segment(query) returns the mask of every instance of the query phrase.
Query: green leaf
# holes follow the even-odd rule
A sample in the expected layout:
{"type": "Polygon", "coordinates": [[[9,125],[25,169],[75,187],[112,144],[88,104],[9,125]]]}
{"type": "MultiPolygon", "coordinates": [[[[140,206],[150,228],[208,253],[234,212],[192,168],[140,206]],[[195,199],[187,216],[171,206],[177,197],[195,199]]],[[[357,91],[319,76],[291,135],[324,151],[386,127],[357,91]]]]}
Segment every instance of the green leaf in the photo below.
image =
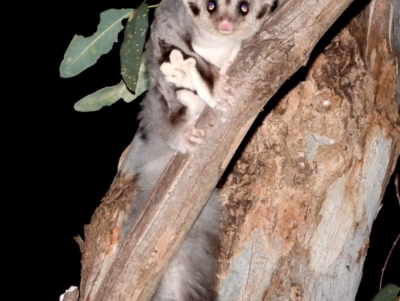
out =
{"type": "Polygon", "coordinates": [[[101,89],[83,98],[76,103],[75,103],[74,107],[75,111],[88,112],[100,110],[104,106],[110,106],[121,98],[128,103],[134,100],[148,89],[148,81],[146,69],[145,59],[145,53],[143,53],[140,63],[139,72],[139,76],[136,88],[135,94],[131,93],[123,81],[114,86],[101,89]]]}
{"type": "MultiPolygon", "coordinates": [[[[135,92],[135,96],[137,97],[143,93],[148,89],[148,82],[147,65],[145,61],[145,52],[143,52],[142,57],[141,55],[139,70],[137,83],[135,92]]],[[[127,102],[129,101],[124,100],[127,102]]]]}
{"type": "Polygon", "coordinates": [[[83,98],[76,103],[75,102],[74,109],[77,111],[84,112],[97,111],[101,109],[102,107],[111,105],[120,99],[124,99],[124,101],[129,102],[135,99],[139,95],[135,95],[130,92],[123,81],[114,86],[101,89],[83,98]]]}
{"type": "Polygon", "coordinates": [[[124,81],[131,91],[135,91],[139,78],[139,69],[148,26],[148,6],[144,1],[130,17],[126,25],[124,33],[124,39],[120,49],[121,69],[121,73],[124,81]]]}
{"type": "Polygon", "coordinates": [[[400,290],[400,287],[397,286],[393,284],[387,284],[385,287],[376,294],[372,301],[395,301],[398,294],[400,290]]]}
{"type": "Polygon", "coordinates": [[[64,60],[61,62],[60,69],[60,76],[66,78],[74,76],[96,63],[100,56],[110,51],[114,43],[118,38],[118,34],[123,28],[121,21],[125,18],[127,18],[132,11],[132,9],[111,9],[100,13],[100,22],[97,31],[90,37],[85,38],[82,36],[75,35],[72,40],[64,56],[64,60]]]}

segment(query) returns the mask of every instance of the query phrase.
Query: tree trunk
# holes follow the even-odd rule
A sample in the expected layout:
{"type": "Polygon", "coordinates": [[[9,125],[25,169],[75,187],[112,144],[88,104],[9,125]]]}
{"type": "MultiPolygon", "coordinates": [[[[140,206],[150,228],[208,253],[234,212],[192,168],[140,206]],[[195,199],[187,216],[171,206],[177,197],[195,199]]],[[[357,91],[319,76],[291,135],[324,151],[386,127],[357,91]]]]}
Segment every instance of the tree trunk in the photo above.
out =
{"type": "MultiPolygon", "coordinates": [[[[253,135],[228,176],[222,189],[226,207],[220,273],[220,300],[351,300],[355,297],[368,244],[369,233],[386,185],[400,151],[400,136],[398,110],[395,101],[396,79],[396,61],[389,46],[390,0],[380,0],[372,3],[335,36],[330,44],[310,63],[306,80],[297,84],[268,115],[253,135]]],[[[120,240],[120,226],[136,192],[135,181],[130,172],[120,172],[92,218],[91,224],[85,227],[85,241],[78,239],[83,254],[80,301],[149,300],[166,265],[188,232],[257,113],[283,82],[305,63],[314,45],[347,6],[351,0],[295,0],[284,4],[254,40],[242,51],[232,69],[235,87],[240,82],[241,89],[237,95],[237,106],[225,115],[207,110],[197,126],[206,130],[208,143],[201,146],[194,156],[176,156],[160,180],[157,190],[153,192],[146,208],[125,241],[120,240]],[[195,187],[188,192],[189,183],[205,183],[200,187],[195,187]],[[170,212],[182,212],[177,218],[170,212]]],[[[128,149],[122,157],[122,164],[134,155],[128,149]]]]}
{"type": "Polygon", "coordinates": [[[354,300],[357,292],[368,247],[371,227],[376,216],[389,178],[394,169],[400,148],[399,115],[395,99],[396,85],[396,60],[389,47],[390,13],[390,1],[377,1],[372,3],[338,33],[309,66],[306,78],[290,91],[265,118],[236,162],[223,187],[226,211],[221,257],[220,301],[253,300],[354,300]]]}

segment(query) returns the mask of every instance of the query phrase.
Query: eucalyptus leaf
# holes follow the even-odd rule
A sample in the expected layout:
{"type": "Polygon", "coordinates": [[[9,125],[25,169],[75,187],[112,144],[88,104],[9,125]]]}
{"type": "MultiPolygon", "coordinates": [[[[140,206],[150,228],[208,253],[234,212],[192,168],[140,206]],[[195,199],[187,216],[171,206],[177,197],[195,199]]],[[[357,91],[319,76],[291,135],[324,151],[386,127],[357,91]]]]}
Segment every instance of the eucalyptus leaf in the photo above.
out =
{"type": "Polygon", "coordinates": [[[103,88],[83,98],[76,103],[75,102],[74,109],[77,111],[84,112],[99,111],[102,107],[111,105],[117,101],[122,98],[126,102],[130,102],[135,99],[138,95],[132,94],[127,88],[124,82],[121,79],[121,82],[114,86],[103,88]]]}
{"type": "Polygon", "coordinates": [[[124,39],[120,49],[121,71],[123,79],[126,84],[131,91],[135,91],[140,75],[139,76],[142,53],[148,27],[148,6],[144,1],[134,12],[130,17],[125,27],[124,34],[124,39]]]}
{"type": "Polygon", "coordinates": [[[387,284],[385,287],[376,294],[372,301],[395,301],[397,296],[400,291],[400,287],[397,286],[393,284],[387,284]]]}
{"type": "MultiPolygon", "coordinates": [[[[146,56],[144,51],[140,59],[140,65],[139,67],[138,78],[135,92],[135,96],[137,97],[146,91],[147,91],[148,87],[148,82],[147,65],[145,59],[146,56]]],[[[124,100],[127,102],[129,101],[124,100]]]]}
{"type": "Polygon", "coordinates": [[[121,21],[129,16],[133,9],[110,9],[100,14],[100,22],[96,32],[91,36],[86,38],[82,36],[75,35],[72,40],[64,56],[64,60],[61,62],[60,69],[60,76],[64,78],[72,77],[80,73],[84,70],[96,63],[100,56],[110,51],[113,45],[118,39],[118,34],[123,28],[121,21]]]}

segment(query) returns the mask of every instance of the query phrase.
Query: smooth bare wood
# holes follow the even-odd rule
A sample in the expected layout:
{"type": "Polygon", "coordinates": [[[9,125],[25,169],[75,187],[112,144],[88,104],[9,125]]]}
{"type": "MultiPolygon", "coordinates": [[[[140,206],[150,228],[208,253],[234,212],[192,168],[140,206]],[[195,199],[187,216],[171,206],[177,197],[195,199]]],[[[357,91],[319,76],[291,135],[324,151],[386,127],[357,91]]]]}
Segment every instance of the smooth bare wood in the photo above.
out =
{"type": "MultiPolygon", "coordinates": [[[[284,4],[265,26],[261,33],[243,50],[230,70],[233,79],[231,85],[238,87],[235,95],[237,102],[235,107],[225,113],[205,111],[197,126],[206,132],[206,143],[198,148],[195,154],[190,156],[176,156],[161,178],[144,211],[124,243],[115,249],[112,264],[106,273],[95,279],[96,289],[84,294],[83,300],[149,300],[166,265],[175,252],[196,219],[238,146],[260,110],[286,79],[307,62],[309,54],[320,38],[349,4],[349,0],[294,0],[284,4]]],[[[129,177],[131,175],[119,175],[129,177]]]]}

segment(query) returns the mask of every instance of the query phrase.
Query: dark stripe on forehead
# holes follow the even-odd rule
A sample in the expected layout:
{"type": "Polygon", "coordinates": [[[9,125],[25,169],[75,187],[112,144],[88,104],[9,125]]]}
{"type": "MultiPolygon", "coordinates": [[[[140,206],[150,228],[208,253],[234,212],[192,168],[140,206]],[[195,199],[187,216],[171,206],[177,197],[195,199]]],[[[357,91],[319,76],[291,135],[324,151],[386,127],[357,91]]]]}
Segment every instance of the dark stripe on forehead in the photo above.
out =
{"type": "Polygon", "coordinates": [[[268,5],[264,5],[260,10],[257,15],[256,18],[259,19],[263,18],[269,11],[270,10],[270,6],[268,5]]]}
{"type": "Polygon", "coordinates": [[[200,10],[196,3],[192,2],[188,2],[189,7],[195,17],[196,16],[200,13],[200,10]]]}
{"type": "Polygon", "coordinates": [[[231,0],[226,0],[226,4],[228,7],[231,3],[231,0]]]}

